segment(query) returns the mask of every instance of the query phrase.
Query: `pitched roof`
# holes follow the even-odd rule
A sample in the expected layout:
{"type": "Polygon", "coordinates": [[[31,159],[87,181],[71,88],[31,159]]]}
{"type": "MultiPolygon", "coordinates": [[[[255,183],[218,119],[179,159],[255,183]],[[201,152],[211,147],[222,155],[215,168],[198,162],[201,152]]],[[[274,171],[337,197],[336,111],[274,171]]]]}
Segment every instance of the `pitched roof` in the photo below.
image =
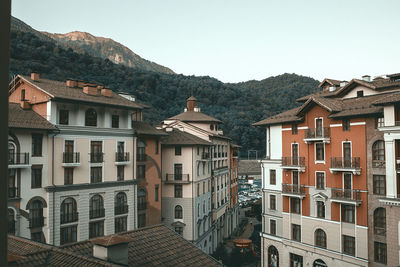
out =
{"type": "Polygon", "coordinates": [[[187,111],[182,113],[181,113],[170,118],[167,120],[179,120],[185,122],[216,122],[221,123],[221,121],[215,118],[205,114],[201,112],[193,111],[187,111]]]}
{"type": "Polygon", "coordinates": [[[374,105],[382,105],[391,104],[395,103],[400,102],[400,92],[394,92],[396,93],[392,93],[388,94],[381,98],[373,102],[374,105]]]}
{"type": "Polygon", "coordinates": [[[337,80],[328,78],[325,78],[319,85],[318,87],[322,87],[323,84],[328,83],[331,85],[335,86],[339,86],[342,81],[337,80]]]}
{"type": "Polygon", "coordinates": [[[149,135],[164,136],[168,135],[166,133],[162,131],[157,129],[149,124],[142,121],[132,121],[132,125],[133,129],[137,132],[138,135],[149,135]]]}
{"type": "Polygon", "coordinates": [[[108,97],[100,95],[89,95],[83,92],[82,88],[72,88],[67,86],[65,82],[63,82],[41,78],[37,81],[33,81],[30,76],[22,75],[18,75],[17,78],[20,78],[42,90],[49,94],[53,99],[69,100],[107,105],[120,107],[140,109],[144,108],[144,105],[138,103],[127,99],[121,96],[114,92],[113,91],[111,97],[108,97]]]}
{"type": "Polygon", "coordinates": [[[57,130],[57,127],[52,124],[34,111],[30,109],[29,110],[21,108],[20,104],[14,103],[9,103],[8,122],[8,127],[13,128],[35,129],[52,130],[57,130]]]}
{"type": "Polygon", "coordinates": [[[212,145],[212,143],[198,137],[189,133],[181,131],[181,130],[173,128],[172,131],[167,131],[168,136],[164,137],[162,140],[162,144],[165,145],[212,145]]]}
{"type": "Polygon", "coordinates": [[[238,165],[238,173],[241,174],[257,174],[261,175],[261,166],[258,160],[239,160],[238,165]]]}
{"type": "Polygon", "coordinates": [[[297,112],[301,107],[301,106],[283,112],[260,121],[253,124],[253,126],[257,126],[270,125],[285,123],[290,122],[297,122],[303,120],[297,116],[296,117],[297,112]]]}

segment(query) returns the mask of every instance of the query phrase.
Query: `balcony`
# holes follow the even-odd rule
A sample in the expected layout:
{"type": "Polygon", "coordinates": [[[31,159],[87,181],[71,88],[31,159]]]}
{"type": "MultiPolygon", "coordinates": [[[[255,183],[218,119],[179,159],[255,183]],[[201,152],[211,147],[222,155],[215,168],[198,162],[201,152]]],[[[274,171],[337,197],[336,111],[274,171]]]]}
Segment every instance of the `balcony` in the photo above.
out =
{"type": "Polygon", "coordinates": [[[71,223],[73,222],[77,222],[79,217],[78,214],[78,212],[70,212],[72,213],[67,213],[61,214],[60,218],[61,224],[71,223]]]}
{"type": "Polygon", "coordinates": [[[147,160],[147,155],[145,154],[137,154],[137,161],[139,162],[143,162],[147,160]]]}
{"type": "Polygon", "coordinates": [[[141,202],[143,203],[138,203],[138,211],[146,210],[147,206],[147,203],[145,202],[141,202]]]}
{"type": "Polygon", "coordinates": [[[201,157],[202,160],[209,160],[210,158],[210,153],[206,152],[202,152],[201,157]]]}
{"type": "Polygon", "coordinates": [[[189,174],[166,174],[165,181],[166,184],[189,184],[190,182],[189,178],[189,174]]]}
{"type": "Polygon", "coordinates": [[[89,153],[90,157],[90,163],[103,163],[104,161],[104,153],[89,153]]]}
{"type": "Polygon", "coordinates": [[[31,167],[31,165],[29,159],[29,153],[9,153],[8,156],[8,168],[27,168],[31,167]]]}
{"type": "Polygon", "coordinates": [[[303,172],[305,172],[305,157],[282,157],[282,168],[288,170],[297,170],[303,172]]]}
{"type": "Polygon", "coordinates": [[[29,218],[29,228],[43,227],[44,225],[44,217],[31,217],[33,218],[29,218]]]}
{"type": "Polygon", "coordinates": [[[330,143],[330,128],[328,127],[324,127],[322,128],[310,128],[305,130],[305,133],[304,142],[308,144],[314,142],[319,142],[330,143]]]}
{"type": "Polygon", "coordinates": [[[18,190],[16,187],[8,187],[8,198],[17,198],[19,197],[18,190]]]}
{"type": "Polygon", "coordinates": [[[115,215],[119,215],[128,213],[128,210],[129,206],[127,205],[117,205],[119,206],[115,206],[115,215]]]}
{"type": "MultiPolygon", "coordinates": [[[[385,168],[386,166],[385,160],[373,160],[372,163],[372,167],[375,168],[385,168]]],[[[398,167],[399,169],[399,166],[398,167]]]]}
{"type": "Polygon", "coordinates": [[[62,166],[65,167],[73,167],[80,166],[80,153],[78,152],[65,152],[63,153],[63,157],[62,166]]]}
{"type": "Polygon", "coordinates": [[[305,185],[291,184],[282,184],[282,195],[285,196],[293,197],[304,198],[306,195],[305,189],[305,185]]]}
{"type": "Polygon", "coordinates": [[[360,163],[360,158],[358,157],[349,158],[337,157],[332,157],[331,160],[330,172],[332,173],[341,172],[351,172],[355,175],[360,175],[361,170],[360,163]]]}
{"type": "Polygon", "coordinates": [[[115,155],[115,165],[125,165],[129,164],[130,160],[130,156],[129,152],[116,152],[115,155]]]}
{"type": "Polygon", "coordinates": [[[333,188],[331,190],[331,201],[334,202],[349,204],[354,204],[358,205],[362,202],[361,198],[361,194],[360,190],[349,189],[333,188]]]}
{"type": "Polygon", "coordinates": [[[105,216],[105,209],[103,208],[99,208],[101,209],[91,209],[90,212],[90,219],[100,218],[105,216]]]}

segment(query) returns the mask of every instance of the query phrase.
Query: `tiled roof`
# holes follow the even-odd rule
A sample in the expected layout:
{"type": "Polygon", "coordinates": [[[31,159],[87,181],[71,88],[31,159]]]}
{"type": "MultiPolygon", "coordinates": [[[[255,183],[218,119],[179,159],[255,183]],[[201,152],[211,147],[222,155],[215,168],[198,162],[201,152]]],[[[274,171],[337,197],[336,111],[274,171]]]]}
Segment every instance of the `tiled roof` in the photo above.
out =
{"type": "Polygon", "coordinates": [[[381,105],[390,104],[398,102],[400,102],[400,92],[395,92],[397,93],[393,93],[386,95],[383,97],[373,102],[374,105],[381,105]]]}
{"type": "Polygon", "coordinates": [[[72,88],[67,86],[65,82],[63,82],[41,78],[37,81],[33,81],[29,76],[21,75],[17,76],[21,78],[37,87],[46,92],[56,99],[70,100],[77,101],[92,103],[107,105],[131,108],[142,109],[144,106],[136,102],[127,99],[121,96],[114,92],[112,92],[112,96],[108,97],[100,95],[89,95],[83,92],[82,88],[72,88]]]}
{"type": "Polygon", "coordinates": [[[162,131],[157,129],[149,124],[146,123],[141,121],[132,121],[132,125],[133,129],[137,132],[138,135],[157,135],[162,136],[167,135],[166,133],[162,131]]]}
{"type": "Polygon", "coordinates": [[[201,112],[190,111],[186,111],[186,112],[181,113],[170,118],[167,120],[179,120],[185,122],[216,122],[220,123],[221,121],[215,118],[205,114],[201,112]]]}
{"type": "Polygon", "coordinates": [[[325,78],[319,85],[320,88],[324,83],[328,83],[334,86],[339,86],[342,81],[328,78],[325,78]]]}
{"type": "Polygon", "coordinates": [[[162,140],[162,144],[165,145],[212,145],[212,143],[186,132],[184,132],[178,129],[172,129],[172,131],[167,131],[168,136],[164,137],[162,140]]]}
{"type": "Polygon", "coordinates": [[[301,117],[300,119],[296,114],[301,107],[297,107],[292,109],[278,114],[265,119],[261,121],[257,122],[253,124],[255,126],[270,125],[283,123],[288,122],[294,122],[301,121],[301,117]]]}
{"type": "Polygon", "coordinates": [[[9,103],[8,126],[11,128],[38,129],[51,130],[57,130],[57,127],[52,124],[44,118],[32,110],[24,109],[21,108],[20,104],[14,103],[9,103]]]}
{"type": "Polygon", "coordinates": [[[257,174],[261,175],[261,166],[259,161],[257,160],[239,160],[238,165],[238,173],[243,175],[244,174],[257,174]]]}

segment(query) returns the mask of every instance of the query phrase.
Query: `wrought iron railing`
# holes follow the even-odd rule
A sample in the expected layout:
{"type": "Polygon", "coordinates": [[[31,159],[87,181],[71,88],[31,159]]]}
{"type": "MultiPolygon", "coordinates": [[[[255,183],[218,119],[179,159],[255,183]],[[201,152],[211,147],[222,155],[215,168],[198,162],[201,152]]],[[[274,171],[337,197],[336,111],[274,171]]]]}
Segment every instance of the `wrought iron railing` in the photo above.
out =
{"type": "Polygon", "coordinates": [[[128,205],[124,204],[126,205],[119,205],[115,206],[115,215],[125,214],[128,213],[128,205]]]}
{"type": "Polygon", "coordinates": [[[90,162],[93,163],[100,163],[104,162],[104,153],[89,153],[90,155],[90,162]]]}
{"type": "Polygon", "coordinates": [[[79,216],[78,212],[72,212],[68,213],[62,213],[60,216],[61,224],[69,223],[78,221],[79,216]]]}
{"type": "Polygon", "coordinates": [[[31,217],[33,218],[29,218],[29,227],[31,228],[40,227],[44,226],[44,217],[31,217]]]}
{"type": "Polygon", "coordinates": [[[97,209],[91,209],[90,212],[90,219],[100,218],[105,216],[105,210],[104,208],[101,208],[97,209]]]}
{"type": "Polygon", "coordinates": [[[78,152],[63,152],[63,163],[80,163],[80,153],[78,152]]]}
{"type": "Polygon", "coordinates": [[[305,185],[293,184],[284,184],[283,182],[282,187],[282,192],[285,193],[292,194],[305,195],[305,185]]]}
{"type": "Polygon", "coordinates": [[[304,167],[305,165],[305,157],[282,157],[282,166],[293,167],[304,167]]]}
{"type": "Polygon", "coordinates": [[[330,128],[328,127],[322,127],[320,128],[310,128],[305,130],[305,139],[309,139],[326,138],[330,138],[330,128]]]}
{"type": "Polygon", "coordinates": [[[166,174],[166,181],[171,182],[176,181],[189,182],[189,174],[166,174]]]}
{"type": "Polygon", "coordinates": [[[11,165],[25,165],[29,164],[29,153],[8,153],[8,164],[11,165]]]}
{"type": "Polygon", "coordinates": [[[331,196],[332,199],[346,200],[355,201],[361,201],[361,194],[360,190],[349,189],[333,188],[331,190],[332,195],[331,196]]]}
{"type": "Polygon", "coordinates": [[[129,152],[116,152],[115,157],[115,161],[118,162],[128,162],[130,159],[129,155],[130,156],[129,152]]]}
{"type": "Polygon", "coordinates": [[[137,161],[146,161],[147,159],[147,155],[145,154],[137,154],[137,161]]]}
{"type": "Polygon", "coordinates": [[[346,157],[332,157],[331,160],[331,168],[342,169],[360,169],[360,157],[344,158],[346,157]]]}

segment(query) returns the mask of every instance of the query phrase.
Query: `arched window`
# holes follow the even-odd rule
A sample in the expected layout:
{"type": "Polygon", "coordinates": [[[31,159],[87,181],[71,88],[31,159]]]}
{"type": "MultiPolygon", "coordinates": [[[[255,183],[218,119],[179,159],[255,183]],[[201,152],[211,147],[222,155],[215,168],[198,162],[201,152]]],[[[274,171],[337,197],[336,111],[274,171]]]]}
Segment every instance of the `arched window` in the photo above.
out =
{"type": "Polygon", "coordinates": [[[385,235],[386,231],[386,212],[385,208],[376,208],[374,212],[374,233],[378,235],[385,235]]]}
{"type": "Polygon", "coordinates": [[[101,196],[97,194],[90,199],[90,219],[104,217],[105,215],[104,204],[102,196],[101,196]]]}
{"type": "Polygon", "coordinates": [[[138,192],[138,210],[145,210],[146,208],[146,191],[144,189],[140,189],[138,192]]]}
{"type": "Polygon", "coordinates": [[[326,263],[323,261],[319,259],[318,259],[314,261],[313,266],[314,267],[327,267],[326,263]]]}
{"type": "Polygon", "coordinates": [[[373,156],[373,160],[377,160],[381,161],[385,160],[385,151],[384,142],[383,140],[379,140],[375,142],[372,147],[373,156]]]}
{"type": "Polygon", "coordinates": [[[201,220],[198,224],[198,237],[202,236],[201,235],[201,220]]]}
{"type": "Polygon", "coordinates": [[[128,213],[127,197],[125,193],[124,192],[120,192],[116,195],[115,200],[115,215],[123,214],[128,213]]]}
{"type": "Polygon", "coordinates": [[[8,211],[8,233],[11,234],[15,234],[15,215],[14,210],[9,208],[8,211]]]}
{"type": "Polygon", "coordinates": [[[29,223],[30,227],[41,227],[44,225],[43,210],[43,203],[39,200],[34,200],[30,205],[29,211],[30,209],[29,218],[29,223]]]}
{"type": "Polygon", "coordinates": [[[203,223],[203,233],[207,232],[206,231],[207,220],[205,219],[203,223]]]}
{"type": "Polygon", "coordinates": [[[85,126],[97,126],[97,114],[95,110],[93,109],[88,109],[85,114],[85,126]]]}
{"type": "Polygon", "coordinates": [[[321,229],[317,229],[315,232],[315,245],[318,247],[326,248],[327,247],[326,242],[327,244],[326,237],[326,232],[321,229]]]}
{"type": "Polygon", "coordinates": [[[77,205],[75,200],[72,198],[67,198],[62,202],[61,207],[61,224],[66,223],[68,223],[78,221],[77,205]]]}
{"type": "Polygon", "coordinates": [[[183,219],[183,210],[181,206],[180,205],[176,205],[178,206],[175,206],[175,219],[183,219]]]}
{"type": "Polygon", "coordinates": [[[278,251],[275,246],[270,246],[268,249],[268,267],[279,267],[279,255],[278,251]]]}
{"type": "Polygon", "coordinates": [[[16,155],[16,147],[14,143],[10,142],[8,144],[8,153],[9,157],[8,155],[9,164],[13,164],[15,163],[16,155]]]}

